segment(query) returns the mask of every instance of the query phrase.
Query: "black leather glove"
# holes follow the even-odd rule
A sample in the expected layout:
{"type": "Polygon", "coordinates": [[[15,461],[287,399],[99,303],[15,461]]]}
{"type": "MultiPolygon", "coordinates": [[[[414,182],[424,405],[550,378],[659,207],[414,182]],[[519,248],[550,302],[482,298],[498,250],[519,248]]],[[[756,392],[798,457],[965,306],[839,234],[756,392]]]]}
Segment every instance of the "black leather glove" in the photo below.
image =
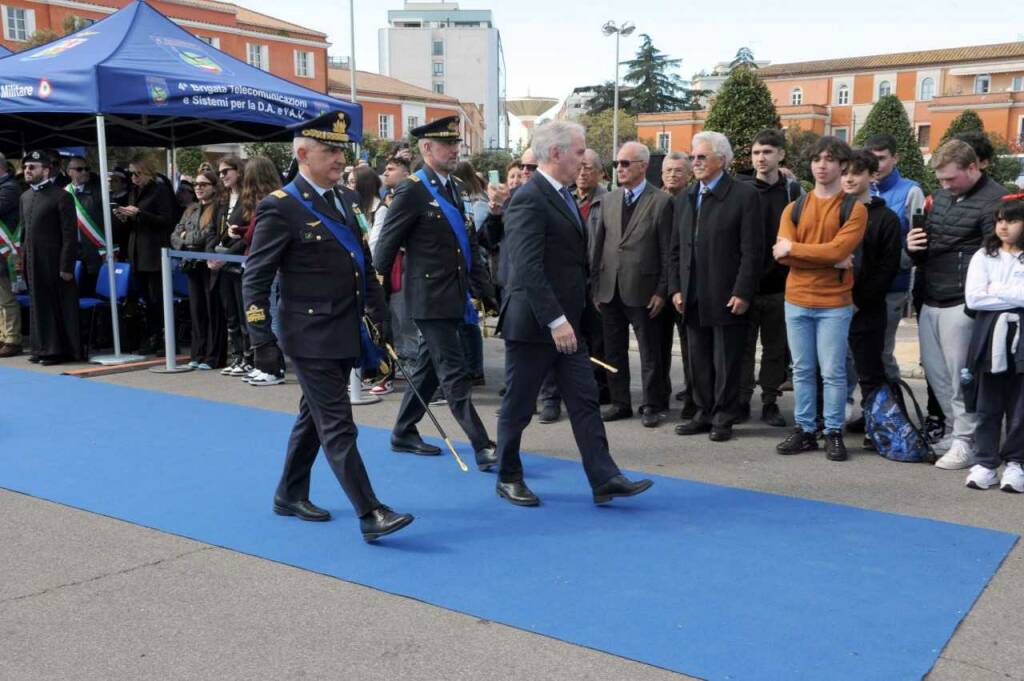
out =
{"type": "Polygon", "coordinates": [[[256,368],[266,373],[274,376],[278,376],[284,373],[285,369],[284,355],[275,343],[269,343],[264,345],[254,348],[254,360],[256,368]]]}

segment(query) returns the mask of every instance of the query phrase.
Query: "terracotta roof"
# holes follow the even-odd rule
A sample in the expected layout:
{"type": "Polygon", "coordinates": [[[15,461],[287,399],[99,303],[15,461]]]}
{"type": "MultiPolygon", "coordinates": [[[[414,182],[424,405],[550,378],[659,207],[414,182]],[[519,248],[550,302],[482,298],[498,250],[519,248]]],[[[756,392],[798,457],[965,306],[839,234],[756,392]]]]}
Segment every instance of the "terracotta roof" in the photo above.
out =
{"type": "MultiPolygon", "coordinates": [[[[382,75],[356,69],[356,83],[357,99],[360,94],[375,95],[382,95],[399,98],[425,100],[450,104],[459,104],[458,100],[450,96],[442,95],[397,79],[382,75]]],[[[329,73],[329,93],[350,92],[350,70],[341,68],[330,68],[329,73]]]]}
{"type": "Polygon", "coordinates": [[[250,25],[312,36],[322,39],[326,39],[327,35],[324,33],[253,11],[236,5],[236,17],[239,22],[250,25]]]}
{"type": "Polygon", "coordinates": [[[1012,59],[1024,57],[1024,42],[1014,42],[996,44],[855,57],[771,65],[758,70],[758,74],[763,77],[792,76],[858,70],[872,70],[886,68],[899,68],[1000,59],[1012,59]]]}

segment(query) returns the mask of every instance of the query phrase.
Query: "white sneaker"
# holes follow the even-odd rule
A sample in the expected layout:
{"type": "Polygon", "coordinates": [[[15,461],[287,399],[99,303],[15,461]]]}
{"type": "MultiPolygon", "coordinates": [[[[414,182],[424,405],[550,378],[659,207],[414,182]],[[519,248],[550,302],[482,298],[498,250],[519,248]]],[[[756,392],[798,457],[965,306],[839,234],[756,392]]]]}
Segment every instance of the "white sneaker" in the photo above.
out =
{"type": "Polygon", "coordinates": [[[271,386],[285,383],[285,377],[270,374],[257,370],[257,375],[248,380],[248,384],[255,387],[271,386]]]}
{"type": "Polygon", "coordinates": [[[932,448],[938,453],[945,453],[950,449],[954,441],[952,434],[945,436],[938,441],[932,444],[932,448]]]}
{"type": "Polygon", "coordinates": [[[219,373],[224,376],[228,376],[235,375],[231,373],[237,368],[238,364],[237,362],[233,362],[223,368],[219,373]]]}
{"type": "Polygon", "coordinates": [[[1014,462],[1010,462],[1005,466],[1000,483],[1000,487],[1002,491],[1014,493],[1024,493],[1024,468],[1020,463],[1014,462]]]}
{"type": "Polygon", "coordinates": [[[945,454],[935,462],[935,466],[947,470],[954,470],[968,468],[973,464],[974,458],[974,453],[970,444],[964,440],[956,439],[945,454]]]}
{"type": "Polygon", "coordinates": [[[998,482],[998,476],[995,470],[977,464],[972,466],[965,482],[966,487],[981,490],[985,490],[995,486],[998,482]]]}

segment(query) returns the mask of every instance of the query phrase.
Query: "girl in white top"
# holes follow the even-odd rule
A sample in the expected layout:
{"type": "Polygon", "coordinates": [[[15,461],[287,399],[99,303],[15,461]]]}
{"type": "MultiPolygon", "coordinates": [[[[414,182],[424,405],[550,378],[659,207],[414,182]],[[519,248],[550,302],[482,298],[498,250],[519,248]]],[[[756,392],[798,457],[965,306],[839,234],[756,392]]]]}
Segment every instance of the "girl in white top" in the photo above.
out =
{"type": "Polygon", "coordinates": [[[994,233],[986,237],[983,247],[971,259],[965,283],[966,307],[977,312],[966,368],[961,378],[966,387],[974,383],[977,391],[975,412],[979,415],[976,436],[976,460],[966,480],[967,488],[987,489],[997,484],[1006,492],[1024,493],[1024,347],[1020,340],[1024,302],[1024,201],[1006,201],[996,208],[994,233]],[[1004,415],[1006,422],[1006,436],[1000,447],[1004,415]],[[1000,480],[996,472],[1002,463],[1006,464],[1000,480]]]}

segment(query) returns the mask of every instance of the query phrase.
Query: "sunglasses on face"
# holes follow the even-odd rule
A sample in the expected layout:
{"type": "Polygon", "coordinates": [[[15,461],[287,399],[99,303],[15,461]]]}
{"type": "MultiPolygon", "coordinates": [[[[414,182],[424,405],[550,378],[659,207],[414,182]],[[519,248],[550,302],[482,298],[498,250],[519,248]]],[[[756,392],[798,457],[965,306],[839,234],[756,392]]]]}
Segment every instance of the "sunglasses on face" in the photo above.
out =
{"type": "Polygon", "coordinates": [[[691,163],[704,163],[710,156],[703,154],[699,154],[691,157],[691,163]]]}
{"type": "Polygon", "coordinates": [[[614,168],[622,167],[623,168],[629,168],[632,163],[639,163],[639,161],[623,160],[616,160],[612,162],[614,168]]]}
{"type": "Polygon", "coordinates": [[[127,174],[132,177],[137,177],[141,176],[141,173],[135,171],[131,171],[127,174]]]}
{"type": "Polygon", "coordinates": [[[213,186],[212,183],[208,182],[197,182],[193,185],[195,189],[203,188],[207,188],[213,186]]]}
{"type": "Polygon", "coordinates": [[[223,176],[235,170],[234,168],[226,168],[224,169],[220,169],[218,172],[219,175],[223,176]]]}
{"type": "Polygon", "coordinates": [[[533,172],[537,170],[538,166],[537,164],[521,164],[520,167],[521,169],[526,171],[533,172]]]}

